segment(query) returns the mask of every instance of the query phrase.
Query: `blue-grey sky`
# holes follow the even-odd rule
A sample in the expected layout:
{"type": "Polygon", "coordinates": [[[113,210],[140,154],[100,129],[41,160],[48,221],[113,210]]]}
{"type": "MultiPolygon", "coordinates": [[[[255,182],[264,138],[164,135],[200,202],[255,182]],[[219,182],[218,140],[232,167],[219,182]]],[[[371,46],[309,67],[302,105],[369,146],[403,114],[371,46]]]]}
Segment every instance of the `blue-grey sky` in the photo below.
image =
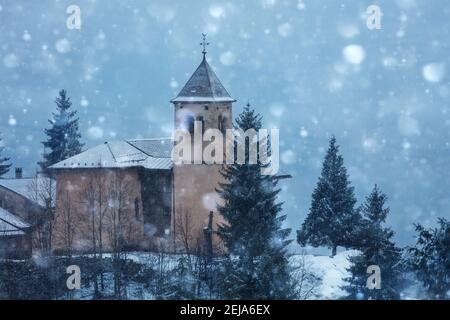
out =
{"type": "Polygon", "coordinates": [[[280,127],[282,170],[293,175],[291,181],[283,183],[283,199],[289,225],[296,230],[307,213],[330,134],[336,135],[360,203],[376,183],[388,194],[391,212],[388,222],[397,233],[396,238],[401,246],[412,243],[414,221],[432,225],[438,216],[450,218],[450,47],[450,2],[445,0],[332,1],[328,0],[166,1],[71,0],[51,1],[0,0],[0,131],[4,138],[5,154],[11,156],[14,165],[24,167],[27,175],[32,173],[42,151],[43,130],[55,106],[53,102],[58,90],[65,87],[79,113],[83,140],[88,147],[113,139],[170,136],[173,114],[169,100],[174,97],[201,60],[200,34],[207,31],[209,40],[208,59],[226,88],[237,101],[234,110],[235,116],[247,101],[264,116],[265,127],[280,127]],[[366,26],[365,9],[374,3],[382,9],[381,30],[369,30],[366,26]],[[68,30],[66,8],[72,3],[81,7],[81,30],[68,30]]]}

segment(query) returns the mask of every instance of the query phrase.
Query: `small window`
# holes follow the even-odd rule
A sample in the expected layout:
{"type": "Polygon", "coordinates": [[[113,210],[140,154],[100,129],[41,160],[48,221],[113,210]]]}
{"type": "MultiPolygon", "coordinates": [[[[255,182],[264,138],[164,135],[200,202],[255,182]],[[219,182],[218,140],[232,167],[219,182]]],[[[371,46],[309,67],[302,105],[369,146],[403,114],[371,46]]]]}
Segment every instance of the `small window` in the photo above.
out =
{"type": "Polygon", "coordinates": [[[208,110],[209,108],[206,104],[204,107],[204,110],[208,110]]]}
{"type": "Polygon", "coordinates": [[[140,221],[140,210],[139,199],[137,198],[136,197],[134,202],[135,210],[135,216],[136,220],[140,221]]]}

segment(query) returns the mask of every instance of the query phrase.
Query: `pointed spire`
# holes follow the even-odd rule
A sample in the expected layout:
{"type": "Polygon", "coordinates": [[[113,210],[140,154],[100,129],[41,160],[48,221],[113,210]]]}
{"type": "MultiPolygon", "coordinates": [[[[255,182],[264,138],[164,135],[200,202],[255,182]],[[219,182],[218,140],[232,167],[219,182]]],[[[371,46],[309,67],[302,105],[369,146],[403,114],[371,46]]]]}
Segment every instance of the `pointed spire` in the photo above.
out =
{"type": "Polygon", "coordinates": [[[170,101],[172,102],[235,102],[235,100],[231,97],[218,78],[206,60],[206,47],[210,43],[206,41],[206,35],[204,32],[202,35],[203,39],[202,43],[199,44],[203,46],[203,58],[200,64],[182,89],[176,97],[170,101]]]}

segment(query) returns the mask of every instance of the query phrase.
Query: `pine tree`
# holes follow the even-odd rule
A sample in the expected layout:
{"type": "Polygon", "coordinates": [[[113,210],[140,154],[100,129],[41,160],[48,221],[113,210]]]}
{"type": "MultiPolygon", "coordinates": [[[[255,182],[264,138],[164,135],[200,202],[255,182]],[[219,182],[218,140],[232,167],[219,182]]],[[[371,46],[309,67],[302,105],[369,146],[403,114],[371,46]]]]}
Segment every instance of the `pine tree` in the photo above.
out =
{"type": "Polygon", "coordinates": [[[48,121],[51,125],[51,129],[45,129],[45,132],[48,137],[47,141],[42,142],[45,148],[44,157],[44,161],[39,163],[43,171],[50,166],[60,161],[64,160],[81,152],[84,144],[80,142],[81,135],[79,132],[78,118],[76,118],[76,111],[70,109],[72,104],[69,97],[66,96],[66,91],[62,89],[59,93],[59,97],[56,98],[55,102],[57,106],[57,113],[53,113],[53,119],[48,121]]]}
{"type": "Polygon", "coordinates": [[[329,148],[324,159],[321,176],[315,189],[312,195],[312,204],[308,215],[301,228],[297,233],[297,240],[300,245],[310,244],[315,247],[322,246],[326,246],[332,249],[332,256],[336,256],[337,246],[352,247],[355,245],[355,230],[360,224],[360,216],[354,207],[356,202],[354,194],[354,190],[349,181],[343,158],[339,153],[339,147],[336,143],[336,138],[333,136],[330,140],[329,148]]]}
{"type": "Polygon", "coordinates": [[[416,245],[409,249],[410,256],[410,263],[414,272],[419,280],[423,283],[424,287],[426,288],[431,299],[450,299],[450,222],[443,218],[438,219],[438,228],[425,229],[421,224],[416,225],[416,231],[418,234],[416,245]]]}
{"type": "Polygon", "coordinates": [[[383,226],[390,211],[389,207],[385,207],[387,197],[376,185],[360,209],[363,216],[363,226],[361,229],[361,238],[363,238],[359,248],[360,254],[349,259],[352,265],[348,270],[351,274],[350,278],[346,279],[348,283],[344,288],[348,291],[348,299],[392,300],[400,299],[400,294],[404,284],[403,273],[401,261],[401,249],[397,248],[393,240],[394,232],[389,228],[383,226]],[[367,273],[369,266],[376,266],[380,268],[381,281],[380,288],[367,288],[367,281],[370,274],[367,273]]]}
{"type": "MultiPolygon", "coordinates": [[[[282,229],[281,225],[287,216],[281,214],[282,204],[276,202],[279,191],[276,177],[261,174],[261,170],[264,166],[259,160],[257,164],[249,164],[248,148],[246,152],[246,160],[244,164],[236,164],[224,166],[221,172],[226,181],[219,186],[219,194],[223,200],[223,205],[217,207],[226,222],[219,226],[218,232],[228,251],[224,266],[222,281],[222,297],[230,299],[285,299],[292,296],[292,285],[288,263],[287,247],[290,242],[287,238],[290,233],[290,229],[282,229]]],[[[261,117],[247,106],[236,120],[237,128],[244,130],[253,129],[257,131],[261,128],[261,117]]]]}
{"type": "MultiPolygon", "coordinates": [[[[0,178],[4,175],[9,172],[11,165],[11,163],[9,163],[10,158],[0,156],[0,172],[0,178]]],[[[4,148],[1,143],[2,141],[1,136],[0,139],[0,155],[3,152],[4,148]]]]}

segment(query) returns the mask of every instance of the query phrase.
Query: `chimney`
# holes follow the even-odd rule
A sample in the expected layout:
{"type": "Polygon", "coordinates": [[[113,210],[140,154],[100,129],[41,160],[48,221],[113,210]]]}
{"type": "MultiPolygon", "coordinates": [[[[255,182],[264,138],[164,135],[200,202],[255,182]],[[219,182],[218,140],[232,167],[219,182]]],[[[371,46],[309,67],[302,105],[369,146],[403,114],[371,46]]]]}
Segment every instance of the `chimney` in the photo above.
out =
{"type": "Polygon", "coordinates": [[[18,179],[22,179],[23,177],[23,172],[22,168],[18,167],[16,167],[15,170],[15,178],[18,179]]]}

